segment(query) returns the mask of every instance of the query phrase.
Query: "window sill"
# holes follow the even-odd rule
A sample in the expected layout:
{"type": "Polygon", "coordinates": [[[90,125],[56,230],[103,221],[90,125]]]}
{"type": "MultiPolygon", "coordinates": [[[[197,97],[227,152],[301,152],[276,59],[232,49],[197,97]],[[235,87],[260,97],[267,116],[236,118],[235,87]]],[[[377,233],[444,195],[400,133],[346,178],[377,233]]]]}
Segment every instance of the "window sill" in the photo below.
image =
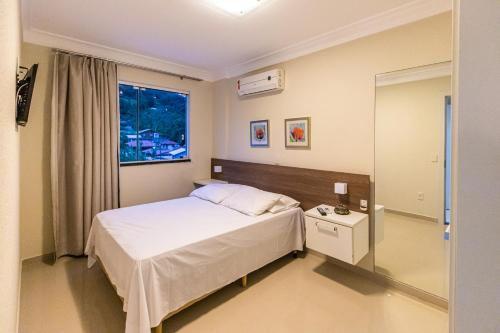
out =
{"type": "Polygon", "coordinates": [[[189,159],[168,160],[148,161],[125,162],[120,162],[120,167],[134,166],[145,165],[167,164],[172,163],[178,163],[191,162],[191,159],[187,158],[189,159]]]}

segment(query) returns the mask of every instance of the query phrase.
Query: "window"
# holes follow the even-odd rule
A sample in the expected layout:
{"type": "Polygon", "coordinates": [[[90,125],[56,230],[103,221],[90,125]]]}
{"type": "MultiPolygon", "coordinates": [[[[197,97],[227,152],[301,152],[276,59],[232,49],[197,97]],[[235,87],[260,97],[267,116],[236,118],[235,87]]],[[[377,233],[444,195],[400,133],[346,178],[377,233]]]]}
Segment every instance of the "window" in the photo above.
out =
{"type": "Polygon", "coordinates": [[[132,84],[119,83],[120,132],[120,163],[124,165],[131,164],[149,162],[189,160],[188,127],[188,116],[189,94],[137,86],[132,84]]]}

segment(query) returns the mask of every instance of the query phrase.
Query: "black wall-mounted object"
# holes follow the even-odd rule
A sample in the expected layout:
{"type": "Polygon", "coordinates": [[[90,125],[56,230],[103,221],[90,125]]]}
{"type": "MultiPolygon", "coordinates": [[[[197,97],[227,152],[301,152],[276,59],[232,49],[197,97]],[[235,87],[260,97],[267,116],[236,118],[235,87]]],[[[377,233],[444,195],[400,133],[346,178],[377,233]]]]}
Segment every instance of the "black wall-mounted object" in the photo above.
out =
{"type": "Polygon", "coordinates": [[[23,79],[19,80],[17,83],[17,90],[16,98],[17,102],[16,115],[16,123],[22,126],[26,126],[28,119],[29,112],[33,90],[34,88],[38,65],[39,64],[34,64],[27,72],[23,79]]]}

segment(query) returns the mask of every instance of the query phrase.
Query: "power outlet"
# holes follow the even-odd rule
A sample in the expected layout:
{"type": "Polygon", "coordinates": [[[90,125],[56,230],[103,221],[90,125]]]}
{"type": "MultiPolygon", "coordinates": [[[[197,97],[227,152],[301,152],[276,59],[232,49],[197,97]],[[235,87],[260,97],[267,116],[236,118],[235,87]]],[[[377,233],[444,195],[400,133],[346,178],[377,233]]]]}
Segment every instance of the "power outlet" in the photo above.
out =
{"type": "Polygon", "coordinates": [[[424,193],[422,192],[418,192],[417,195],[417,200],[422,201],[424,201],[424,193]]]}

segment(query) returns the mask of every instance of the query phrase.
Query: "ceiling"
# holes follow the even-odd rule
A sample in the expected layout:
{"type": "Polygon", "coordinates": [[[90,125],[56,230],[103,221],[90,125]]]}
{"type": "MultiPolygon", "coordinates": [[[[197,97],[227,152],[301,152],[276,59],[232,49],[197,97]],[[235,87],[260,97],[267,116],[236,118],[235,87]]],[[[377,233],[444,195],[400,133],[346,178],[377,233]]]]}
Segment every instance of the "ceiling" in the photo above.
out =
{"type": "Polygon", "coordinates": [[[451,0],[268,0],[261,6],[247,15],[239,17],[228,14],[212,7],[204,0],[25,0],[22,3],[24,41],[146,66],[210,80],[237,75],[347,41],[446,11],[451,9],[451,0]]]}

